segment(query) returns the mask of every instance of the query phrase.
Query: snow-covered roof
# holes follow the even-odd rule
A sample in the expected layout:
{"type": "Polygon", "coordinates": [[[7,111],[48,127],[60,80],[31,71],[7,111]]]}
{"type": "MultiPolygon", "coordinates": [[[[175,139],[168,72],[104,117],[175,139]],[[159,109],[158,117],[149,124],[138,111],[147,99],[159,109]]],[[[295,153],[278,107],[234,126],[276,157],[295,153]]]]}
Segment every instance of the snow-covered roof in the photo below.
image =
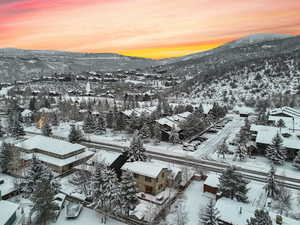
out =
{"type": "Polygon", "coordinates": [[[151,107],[145,107],[135,108],[130,110],[126,110],[122,112],[124,114],[129,117],[130,117],[133,112],[135,113],[137,117],[140,117],[142,113],[149,114],[150,114],[154,111],[155,111],[157,107],[155,106],[151,107]]]}
{"type": "Polygon", "coordinates": [[[300,117],[300,111],[290,107],[284,106],[286,107],[278,108],[274,109],[270,111],[270,115],[276,115],[282,113],[286,114],[287,116],[294,117],[300,117]]]}
{"type": "Polygon", "coordinates": [[[156,120],[156,122],[162,125],[166,125],[172,128],[173,127],[175,127],[175,130],[179,130],[179,126],[178,128],[179,123],[185,120],[187,120],[185,119],[193,113],[190,112],[185,112],[183,113],[171,116],[166,117],[156,120]]]}
{"type": "Polygon", "coordinates": [[[0,173],[0,180],[4,180],[4,183],[0,185],[0,189],[2,196],[6,195],[16,190],[15,184],[16,178],[12,176],[2,173],[0,173]]]}
{"type": "Polygon", "coordinates": [[[167,167],[157,164],[156,164],[152,162],[147,162],[138,161],[134,162],[129,162],[125,163],[122,167],[122,170],[126,170],[136,174],[142,175],[147,177],[156,178],[157,178],[163,169],[167,169],[167,167]]]}
{"type": "Polygon", "coordinates": [[[0,224],[7,224],[8,221],[11,217],[17,210],[19,206],[19,205],[8,201],[2,200],[0,200],[0,210],[1,214],[0,219],[0,224]]]}
{"type": "Polygon", "coordinates": [[[234,110],[239,112],[241,114],[251,114],[255,113],[255,110],[253,108],[245,106],[238,106],[234,108],[234,110]]]}
{"type": "Polygon", "coordinates": [[[25,109],[21,114],[22,117],[30,117],[32,115],[32,111],[28,109],[25,109]]]}
{"type": "Polygon", "coordinates": [[[292,129],[294,129],[292,128],[299,129],[300,131],[300,118],[296,117],[294,119],[291,117],[274,116],[270,115],[268,119],[270,121],[272,121],[276,123],[280,120],[283,120],[285,125],[285,127],[292,129]]]}
{"type": "Polygon", "coordinates": [[[109,166],[122,154],[120,153],[114,152],[102,151],[101,152],[97,152],[89,161],[102,163],[109,166]]]}
{"type": "Polygon", "coordinates": [[[213,173],[209,173],[207,178],[204,183],[204,184],[209,186],[212,187],[218,187],[219,183],[219,174],[213,173]]]}
{"type": "MultiPolygon", "coordinates": [[[[34,153],[34,154],[40,161],[53,165],[61,167],[75,162],[80,160],[91,156],[96,153],[90,151],[85,151],[83,152],[67,158],[66,159],[62,159],[43,154],[38,153],[34,153]]],[[[32,153],[28,153],[23,156],[23,155],[20,157],[24,158],[29,159],[27,158],[32,158],[33,154],[32,153]]]]}
{"type": "Polygon", "coordinates": [[[39,112],[46,113],[50,113],[59,111],[58,108],[51,108],[53,109],[45,108],[46,107],[39,109],[39,112]]]}
{"type": "Polygon", "coordinates": [[[279,128],[270,126],[256,125],[252,125],[251,128],[252,131],[257,131],[256,142],[257,143],[266,144],[270,145],[272,143],[272,139],[274,138],[277,133],[282,134],[287,134],[291,135],[289,137],[285,137],[281,135],[281,137],[283,141],[282,146],[286,148],[296,149],[300,149],[300,139],[297,137],[300,135],[300,131],[297,131],[293,132],[293,130],[287,128],[283,128],[282,127],[281,132],[279,128]]]}
{"type": "Polygon", "coordinates": [[[71,143],[61,140],[49,137],[41,136],[42,135],[37,135],[32,137],[31,137],[24,141],[17,144],[15,145],[18,147],[28,150],[40,149],[40,150],[52,153],[59,155],[65,155],[85,148],[85,146],[79,144],[75,144],[71,143]]]}

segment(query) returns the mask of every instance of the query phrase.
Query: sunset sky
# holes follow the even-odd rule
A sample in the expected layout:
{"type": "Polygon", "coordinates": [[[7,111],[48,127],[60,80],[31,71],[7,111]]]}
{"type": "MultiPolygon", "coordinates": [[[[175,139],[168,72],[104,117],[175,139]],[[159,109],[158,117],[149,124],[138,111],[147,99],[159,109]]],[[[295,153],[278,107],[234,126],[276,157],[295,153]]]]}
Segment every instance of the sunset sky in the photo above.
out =
{"type": "Polygon", "coordinates": [[[61,50],[81,52],[112,52],[135,56],[158,58],[170,57],[184,55],[209,49],[216,47],[224,43],[244,36],[256,33],[282,33],[296,35],[300,35],[300,0],[170,0],[0,0],[0,47],[11,47],[29,49],[42,49],[61,50]]]}

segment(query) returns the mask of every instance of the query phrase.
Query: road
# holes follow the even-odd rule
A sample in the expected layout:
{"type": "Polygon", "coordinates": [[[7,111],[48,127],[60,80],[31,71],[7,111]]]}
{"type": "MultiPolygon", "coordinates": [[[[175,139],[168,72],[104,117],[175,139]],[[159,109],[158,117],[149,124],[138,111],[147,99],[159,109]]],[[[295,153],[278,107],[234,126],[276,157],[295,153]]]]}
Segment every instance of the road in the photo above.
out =
{"type": "MultiPolygon", "coordinates": [[[[176,156],[164,153],[155,152],[147,150],[147,154],[153,159],[175,164],[180,165],[187,166],[193,168],[199,168],[205,171],[221,172],[225,169],[229,167],[229,165],[224,163],[211,161],[210,160],[202,159],[187,158],[182,156],[176,156]]],[[[116,145],[98,142],[82,141],[81,144],[91,148],[102,150],[117,152],[122,152],[124,147],[116,145]]],[[[237,167],[237,171],[239,171],[243,176],[245,178],[265,183],[268,173],[237,167]]],[[[277,175],[276,178],[282,182],[284,186],[293,189],[300,190],[300,179],[283,176],[277,175]]]]}
{"type": "Polygon", "coordinates": [[[244,123],[244,122],[242,119],[238,118],[234,118],[232,122],[227,123],[224,128],[219,131],[216,135],[210,138],[198,146],[198,151],[201,158],[205,159],[209,159],[209,155],[210,155],[216,151],[219,144],[220,145],[223,141],[223,140],[227,138],[233,131],[240,128],[244,123]]]}
{"type": "MultiPolygon", "coordinates": [[[[192,157],[184,156],[178,156],[166,153],[152,151],[147,148],[147,154],[153,159],[175,164],[180,165],[187,166],[193,168],[199,168],[205,171],[221,172],[230,166],[226,163],[218,162],[207,159],[204,153],[204,157],[197,159],[192,157]]],[[[216,148],[221,141],[225,138],[236,128],[240,127],[241,120],[236,120],[236,122],[231,123],[224,127],[216,136],[211,138],[213,141],[207,141],[203,149],[207,155],[206,156],[216,150],[216,148]]],[[[88,147],[96,149],[117,152],[121,153],[124,149],[124,147],[114,144],[110,144],[106,143],[84,140],[79,143],[88,147]]],[[[267,175],[267,173],[255,170],[247,169],[241,167],[237,167],[237,169],[245,178],[265,183],[267,175]]],[[[282,182],[283,182],[286,187],[298,190],[300,190],[300,179],[288,177],[287,176],[277,175],[276,178],[282,182]]],[[[33,132],[27,132],[30,134],[38,134],[33,132]]],[[[63,139],[65,138],[53,136],[56,138],[63,139]]]]}

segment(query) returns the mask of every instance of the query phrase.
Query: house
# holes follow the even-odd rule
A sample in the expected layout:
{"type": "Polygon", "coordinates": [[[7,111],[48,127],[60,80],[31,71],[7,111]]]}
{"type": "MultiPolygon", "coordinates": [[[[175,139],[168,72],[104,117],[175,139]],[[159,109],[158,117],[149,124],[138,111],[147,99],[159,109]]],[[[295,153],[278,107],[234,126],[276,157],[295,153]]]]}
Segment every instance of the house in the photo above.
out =
{"type": "Polygon", "coordinates": [[[65,141],[39,135],[36,135],[14,145],[14,147],[22,152],[21,156],[24,161],[30,161],[33,155],[33,154],[41,161],[48,165],[51,169],[60,174],[62,174],[71,170],[76,166],[81,164],[87,160],[94,155],[94,152],[86,150],[86,147],[82,145],[70,143],[65,141]]]}
{"type": "Polygon", "coordinates": [[[288,128],[281,128],[281,129],[277,127],[260,125],[251,125],[250,131],[252,135],[255,140],[258,153],[264,154],[267,147],[272,144],[272,140],[278,132],[283,140],[282,147],[283,147],[287,150],[288,154],[288,158],[291,160],[295,157],[297,153],[300,149],[300,131],[295,130],[295,131],[292,130],[288,128]]]}
{"type": "Polygon", "coordinates": [[[121,177],[122,173],[121,167],[126,163],[127,159],[125,153],[121,153],[105,151],[99,151],[92,157],[87,161],[86,166],[85,166],[88,171],[92,171],[92,168],[88,168],[91,166],[92,167],[96,165],[98,163],[104,166],[107,166],[115,170],[116,173],[118,177],[121,177]]]}
{"type": "Polygon", "coordinates": [[[270,115],[272,116],[289,117],[296,118],[300,118],[300,111],[292,108],[290,107],[284,106],[286,107],[277,108],[270,111],[270,115]]]}
{"type": "Polygon", "coordinates": [[[123,165],[121,169],[124,171],[128,171],[133,173],[137,186],[138,190],[141,192],[150,193],[148,194],[156,195],[163,191],[164,191],[168,184],[168,171],[167,167],[151,162],[147,162],[138,161],[134,162],[128,162],[123,165]]]}
{"type": "Polygon", "coordinates": [[[175,115],[161,118],[155,121],[158,123],[160,128],[162,132],[162,140],[165,141],[169,141],[170,131],[174,128],[176,132],[178,132],[180,140],[185,138],[181,133],[182,130],[180,129],[179,124],[187,119],[192,113],[190,112],[186,112],[175,115]]]}
{"type": "Polygon", "coordinates": [[[2,200],[1,197],[1,191],[0,194],[0,224],[3,225],[14,225],[17,218],[17,211],[19,207],[19,205],[11,202],[10,201],[2,200]]]}
{"type": "Polygon", "coordinates": [[[255,114],[255,113],[254,109],[249,107],[244,106],[242,107],[238,107],[236,108],[240,116],[241,117],[248,118],[250,116],[255,114]]]}
{"type": "Polygon", "coordinates": [[[154,112],[155,111],[157,107],[155,106],[151,106],[153,107],[144,107],[136,108],[128,110],[122,111],[121,113],[126,116],[126,118],[130,119],[129,118],[131,117],[132,113],[135,113],[136,116],[139,117],[143,114],[150,116],[152,112],[154,112]]]}
{"type": "Polygon", "coordinates": [[[215,173],[209,173],[203,185],[203,192],[206,192],[216,195],[218,191],[219,179],[219,175],[215,173]]]}

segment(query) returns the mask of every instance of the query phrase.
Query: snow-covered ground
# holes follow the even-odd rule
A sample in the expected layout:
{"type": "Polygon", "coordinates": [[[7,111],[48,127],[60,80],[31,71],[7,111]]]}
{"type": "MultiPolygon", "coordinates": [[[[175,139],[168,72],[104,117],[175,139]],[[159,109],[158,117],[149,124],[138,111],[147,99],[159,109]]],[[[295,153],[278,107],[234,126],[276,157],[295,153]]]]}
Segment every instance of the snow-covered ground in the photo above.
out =
{"type": "Polygon", "coordinates": [[[227,138],[234,133],[235,135],[238,131],[239,133],[240,128],[244,123],[244,118],[241,118],[237,115],[232,114],[234,115],[230,115],[233,117],[233,120],[225,125],[225,127],[219,131],[218,132],[217,134],[213,135],[210,136],[207,141],[203,142],[202,144],[198,146],[198,150],[191,154],[194,158],[205,158],[210,159],[210,155],[216,152],[218,145],[222,143],[223,140],[227,138]]]}
{"type": "Polygon", "coordinates": [[[166,218],[166,224],[171,225],[176,224],[175,222],[177,219],[178,214],[182,215],[182,213],[186,213],[186,222],[188,222],[183,224],[192,225],[198,224],[200,214],[203,208],[205,208],[211,198],[215,197],[211,194],[207,193],[203,193],[203,182],[193,181],[183,194],[182,198],[178,199],[171,207],[170,213],[169,214],[166,218]],[[182,209],[181,211],[179,206],[177,205],[182,205],[182,209]]]}
{"type": "MultiPolygon", "coordinates": [[[[65,214],[66,206],[62,211],[58,219],[55,223],[52,223],[52,225],[100,225],[105,223],[102,223],[101,220],[102,215],[93,210],[88,208],[83,208],[83,209],[80,214],[76,219],[67,219],[65,216],[65,214]]],[[[125,225],[127,224],[111,219],[112,218],[107,218],[107,222],[105,224],[108,225],[125,225]]]]}

